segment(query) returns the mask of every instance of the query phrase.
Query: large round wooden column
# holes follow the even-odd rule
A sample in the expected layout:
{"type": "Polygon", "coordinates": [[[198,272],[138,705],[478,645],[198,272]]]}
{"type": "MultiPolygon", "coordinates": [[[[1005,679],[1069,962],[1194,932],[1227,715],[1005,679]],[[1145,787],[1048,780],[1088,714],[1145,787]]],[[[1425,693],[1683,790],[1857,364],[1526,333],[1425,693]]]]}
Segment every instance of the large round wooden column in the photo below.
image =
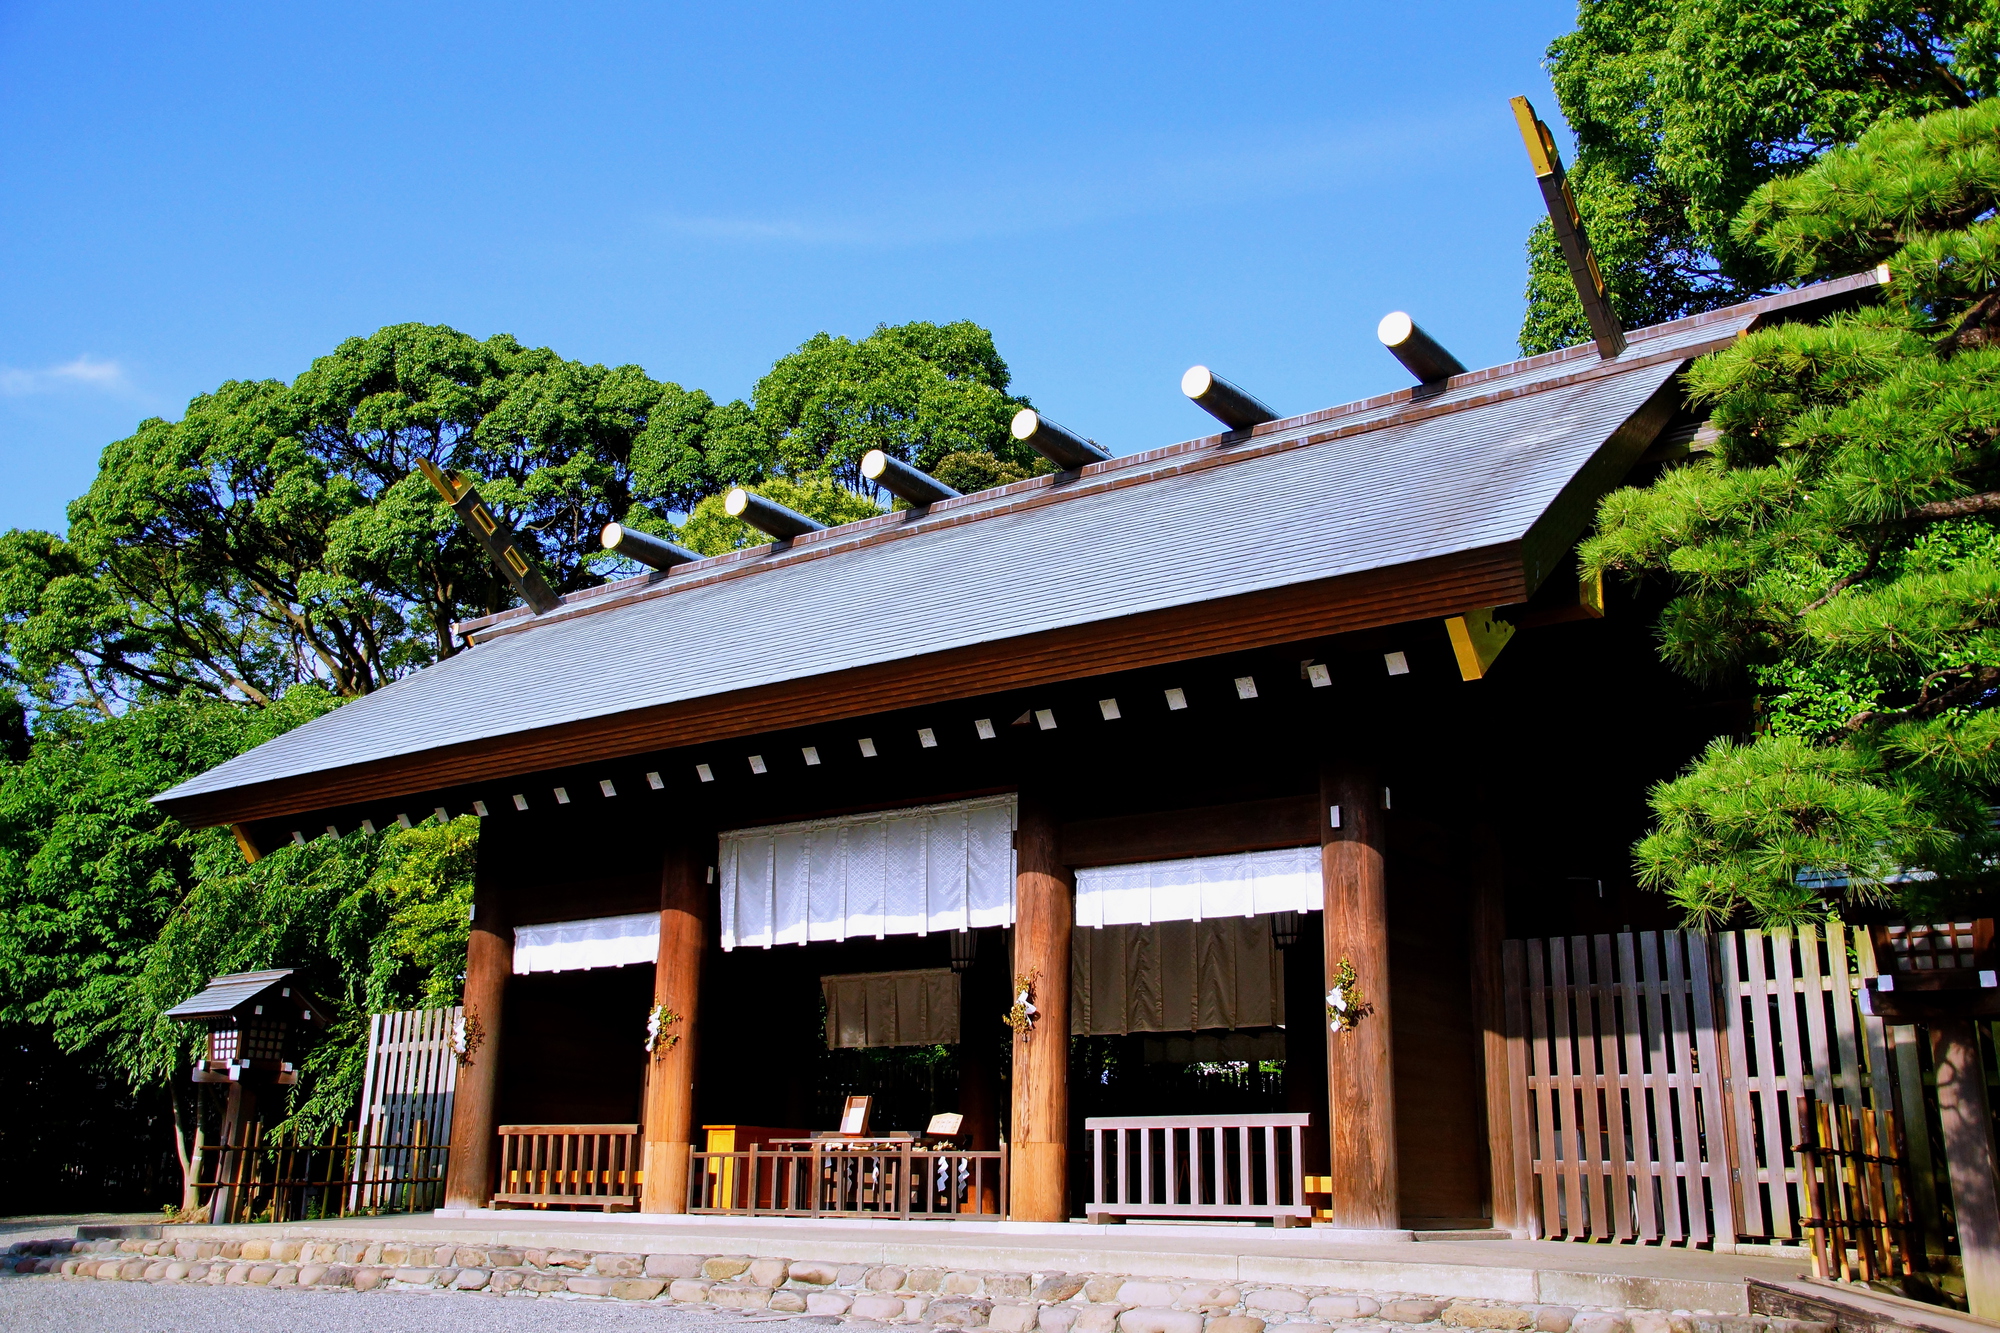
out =
{"type": "Polygon", "coordinates": [[[512,969],[513,939],[502,901],[483,874],[476,874],[463,1000],[469,1051],[461,1060],[456,1079],[445,1202],[448,1208],[485,1208],[493,1190],[498,1082],[505,986],[512,969]]]}
{"type": "Polygon", "coordinates": [[[1325,974],[1330,984],[1344,958],[1353,964],[1357,983],[1374,1010],[1351,1031],[1327,1033],[1332,1227],[1359,1229],[1400,1228],[1392,1054],[1385,862],[1386,834],[1381,775],[1371,763],[1346,759],[1328,762],[1320,772],[1325,974]]]}
{"type": "Polygon", "coordinates": [[[685,1213],[693,1129],[698,1000],[701,968],[706,945],[709,889],[704,880],[708,859],[699,844],[679,838],[666,854],[662,879],[660,921],[654,1002],[676,1017],[665,1025],[650,1059],[645,1092],[642,1212],[685,1213]]]}
{"type": "Polygon", "coordinates": [[[1046,805],[1026,791],[1021,796],[1017,837],[1017,870],[1014,969],[1017,976],[1034,975],[1033,1001],[1039,1012],[1031,1034],[1014,1036],[1012,1063],[1012,1107],[1009,1170],[1010,1218],[1029,1221],[1067,1221],[1067,1170],[1070,941],[1074,910],[1072,874],[1059,862],[1055,824],[1046,805]]]}

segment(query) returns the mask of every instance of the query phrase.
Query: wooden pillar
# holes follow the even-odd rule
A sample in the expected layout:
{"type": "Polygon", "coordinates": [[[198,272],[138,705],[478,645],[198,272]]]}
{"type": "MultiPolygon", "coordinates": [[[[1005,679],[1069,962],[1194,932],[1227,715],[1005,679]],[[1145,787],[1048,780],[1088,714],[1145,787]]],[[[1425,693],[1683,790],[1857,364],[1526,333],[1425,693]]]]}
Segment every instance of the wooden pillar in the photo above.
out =
{"type": "MultiPolygon", "coordinates": [[[[219,1142],[224,1148],[244,1148],[249,1146],[257,1112],[257,1089],[240,1081],[233,1081],[228,1084],[219,1142]]],[[[238,1202],[234,1185],[220,1183],[211,1195],[209,1219],[213,1224],[229,1224],[236,1221],[234,1210],[238,1202]]],[[[248,1154],[223,1152],[216,1155],[218,1181],[232,1181],[248,1176],[248,1154]]],[[[198,1178],[199,1160],[197,1156],[195,1163],[198,1178]]]]}
{"type": "Polygon", "coordinates": [[[1067,1220],[1067,1171],[1070,942],[1074,910],[1072,874],[1058,860],[1056,825],[1045,803],[1024,791],[1019,810],[1014,971],[1018,976],[1035,975],[1033,1000],[1039,1012],[1032,1032],[1013,1041],[1010,1165],[1010,1218],[1029,1221],[1067,1220]]]}
{"type": "Polygon", "coordinates": [[[1505,1029],[1506,1002],[1502,964],[1502,944],[1505,930],[1504,873],[1498,841],[1490,824],[1482,822],[1474,827],[1470,841],[1471,906],[1470,937],[1471,979],[1476,1020],[1479,1026],[1484,1085],[1490,1219],[1494,1227],[1511,1231],[1528,1227],[1519,1207],[1513,1098],[1526,1092],[1511,1087],[1505,1029]]]}
{"type": "MultiPolygon", "coordinates": [[[[1972,1020],[1957,1019],[1930,1024],[1941,1121],[1969,1309],[1974,1317],[2000,1320],[2000,1195],[1996,1195],[1995,1151],[1976,1030],[1972,1020]]],[[[1922,1132],[1919,1125],[1907,1132],[1922,1132]]]]}
{"type": "Polygon", "coordinates": [[[505,985],[512,969],[513,939],[502,901],[486,874],[476,872],[473,911],[468,948],[463,1000],[469,1051],[460,1061],[455,1088],[445,1203],[448,1208],[485,1208],[491,1200],[493,1181],[505,985]]]}
{"type": "Polygon", "coordinates": [[[663,868],[654,1003],[676,1017],[666,1022],[652,1052],[646,1081],[641,1212],[685,1213],[692,1144],[700,975],[707,942],[711,890],[706,883],[707,854],[704,844],[678,838],[668,849],[663,868]]]}
{"type": "Polygon", "coordinates": [[[1322,868],[1324,887],[1324,961],[1329,986],[1344,959],[1352,962],[1357,983],[1374,1010],[1350,1031],[1327,1033],[1331,1195],[1330,1226],[1353,1229],[1396,1229],[1400,1227],[1385,866],[1386,829],[1380,773],[1372,763],[1351,759],[1330,760],[1321,771],[1322,868]]]}

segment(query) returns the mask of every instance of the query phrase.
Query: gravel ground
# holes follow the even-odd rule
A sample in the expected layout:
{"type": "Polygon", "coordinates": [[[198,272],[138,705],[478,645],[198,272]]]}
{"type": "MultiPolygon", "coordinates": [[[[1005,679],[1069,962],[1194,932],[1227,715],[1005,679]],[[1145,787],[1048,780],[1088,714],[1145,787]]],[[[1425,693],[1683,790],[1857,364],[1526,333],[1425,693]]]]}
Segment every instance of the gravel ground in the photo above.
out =
{"type": "Polygon", "coordinates": [[[319,1291],[131,1282],[70,1281],[46,1277],[0,1279],[0,1330],[42,1333],[182,1333],[201,1328],[226,1328],[232,1333],[552,1333],[725,1333],[753,1333],[744,1326],[782,1323],[795,1326],[795,1333],[818,1333],[811,1326],[837,1323],[836,1319],[743,1316],[676,1307],[590,1300],[531,1299],[460,1293],[319,1291]]]}

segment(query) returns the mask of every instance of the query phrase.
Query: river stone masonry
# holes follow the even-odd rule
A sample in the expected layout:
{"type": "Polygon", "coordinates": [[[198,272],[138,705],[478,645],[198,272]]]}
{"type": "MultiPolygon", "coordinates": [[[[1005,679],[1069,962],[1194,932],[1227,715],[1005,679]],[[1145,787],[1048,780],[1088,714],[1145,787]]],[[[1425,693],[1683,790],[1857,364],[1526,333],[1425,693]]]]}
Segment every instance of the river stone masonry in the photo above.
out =
{"type": "Polygon", "coordinates": [[[998,1333],[1394,1333],[1414,1327],[1547,1333],[1836,1333],[1833,1324],[1706,1311],[1578,1308],[1260,1283],[1181,1282],[1107,1274],[1027,1273],[837,1263],[760,1256],[602,1252],[329,1238],[305,1240],[51,1240],[14,1243],[0,1258],[0,1274],[86,1280],[371,1290],[443,1290],[513,1298],[590,1299],[696,1305],[736,1311],[835,1317],[861,1330],[892,1325],[908,1333],[983,1328],[998,1333]]]}

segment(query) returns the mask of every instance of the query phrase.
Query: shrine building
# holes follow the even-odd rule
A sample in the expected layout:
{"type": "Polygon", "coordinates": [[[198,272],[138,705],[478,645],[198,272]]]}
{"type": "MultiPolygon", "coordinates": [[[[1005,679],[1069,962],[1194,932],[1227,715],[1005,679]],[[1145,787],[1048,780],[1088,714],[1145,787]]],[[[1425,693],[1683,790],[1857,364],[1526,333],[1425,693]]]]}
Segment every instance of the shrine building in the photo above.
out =
{"type": "Polygon", "coordinates": [[[879,462],[875,480],[919,503],[836,528],[798,527],[753,494],[731,504],[780,540],[711,559],[650,552],[663,569],[458,626],[463,650],[161,794],[159,804],[192,826],[232,825],[248,856],[324,835],[475,814],[481,821],[446,1203],[467,1209],[554,1198],[553,1174],[522,1145],[539,1129],[616,1186],[579,1201],[655,1212],[844,1209],[1058,1221],[1095,1216],[1253,1216],[1363,1231],[1520,1226],[1502,1023],[1501,939],[1667,922],[1663,902],[1634,888],[1629,848],[1646,826],[1645,790],[1747,720],[1672,676],[1656,659],[1657,596],[1580,581],[1575,554],[1601,497],[1704,448],[1680,375],[1692,360],[1770,322],[1814,318],[1869,295],[1872,273],[1627,333],[1615,355],[1592,344],[1467,372],[1415,331],[1384,330],[1425,382],[1340,407],[1280,418],[1204,370],[1182,388],[1229,426],[1221,433],[1115,458],[1028,412],[1015,430],[1063,470],[964,496],[879,462]],[[877,1154],[852,1170],[833,1164],[844,1144],[877,1154]],[[872,1123],[843,1121],[854,1096],[872,1097],[872,1123]]]}

